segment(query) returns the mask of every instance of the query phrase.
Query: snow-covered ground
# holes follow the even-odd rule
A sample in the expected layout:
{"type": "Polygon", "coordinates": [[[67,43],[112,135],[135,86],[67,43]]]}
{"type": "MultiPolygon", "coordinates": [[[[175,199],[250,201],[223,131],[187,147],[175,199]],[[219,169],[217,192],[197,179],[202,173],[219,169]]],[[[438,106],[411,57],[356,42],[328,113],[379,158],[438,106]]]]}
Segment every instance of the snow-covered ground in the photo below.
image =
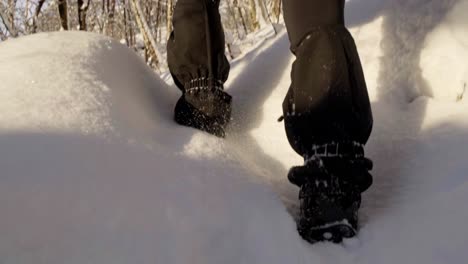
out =
{"type": "Polygon", "coordinates": [[[101,36],[77,32],[47,33],[11,40],[0,44],[0,263],[100,263],[233,263],[422,263],[465,263],[468,258],[468,229],[464,227],[468,217],[468,96],[464,90],[468,81],[468,27],[465,17],[468,1],[434,0],[352,0],[347,3],[347,17],[362,58],[374,111],[375,127],[366,152],[375,162],[373,187],[363,195],[361,231],[358,237],[337,245],[326,243],[310,245],[300,239],[295,229],[294,216],[297,209],[297,188],[287,183],[286,174],[289,167],[302,161],[288,146],[281,123],[275,121],[281,114],[281,103],[289,84],[289,71],[292,60],[285,31],[233,62],[227,88],[234,98],[233,122],[224,140],[172,123],[172,109],[179,95],[177,89],[163,82],[134,53],[118,43],[101,36]]]}

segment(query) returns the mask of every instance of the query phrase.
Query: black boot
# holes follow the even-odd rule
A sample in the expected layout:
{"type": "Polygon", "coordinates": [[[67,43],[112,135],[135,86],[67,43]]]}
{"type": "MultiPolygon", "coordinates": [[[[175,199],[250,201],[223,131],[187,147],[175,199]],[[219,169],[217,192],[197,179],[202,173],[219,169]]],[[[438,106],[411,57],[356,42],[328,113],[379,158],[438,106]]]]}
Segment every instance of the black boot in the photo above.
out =
{"type": "Polygon", "coordinates": [[[291,50],[296,57],[291,74],[291,85],[283,103],[284,123],[289,142],[293,149],[306,160],[305,164],[291,169],[288,176],[291,181],[300,187],[300,219],[298,223],[299,234],[311,242],[324,240],[338,242],[344,238],[356,235],[358,223],[357,214],[361,199],[361,193],[371,185],[372,177],[368,172],[372,166],[372,162],[364,157],[363,145],[367,142],[371,132],[373,123],[372,113],[363,72],[355,44],[353,38],[345,26],[344,19],[345,0],[283,0],[285,22],[291,44],[291,50]]]}
{"type": "Polygon", "coordinates": [[[179,0],[175,7],[173,21],[174,29],[167,44],[168,60],[168,65],[175,83],[183,93],[176,106],[174,116],[176,122],[182,125],[193,127],[221,137],[225,135],[224,129],[230,119],[231,109],[231,96],[223,91],[223,84],[227,80],[230,67],[225,54],[225,40],[219,12],[219,0],[179,0]]]}
{"type": "Polygon", "coordinates": [[[288,179],[294,184],[300,187],[299,197],[300,205],[300,213],[297,227],[300,235],[306,240],[312,243],[320,241],[328,241],[339,243],[345,238],[349,238],[357,235],[358,223],[358,211],[361,201],[361,193],[368,189],[372,183],[372,177],[368,171],[372,169],[372,162],[363,156],[362,146],[352,143],[334,143],[320,146],[316,148],[316,154],[306,158],[304,166],[293,167],[288,174],[288,179]]]}
{"type": "MultiPolygon", "coordinates": [[[[219,87],[212,85],[199,85],[187,89],[177,103],[174,112],[174,118],[176,122],[182,125],[193,127],[217,136],[220,137],[225,137],[225,128],[230,120],[231,112],[231,104],[232,98],[219,87]]],[[[199,83],[203,83],[203,81],[199,81],[199,83]]]]}

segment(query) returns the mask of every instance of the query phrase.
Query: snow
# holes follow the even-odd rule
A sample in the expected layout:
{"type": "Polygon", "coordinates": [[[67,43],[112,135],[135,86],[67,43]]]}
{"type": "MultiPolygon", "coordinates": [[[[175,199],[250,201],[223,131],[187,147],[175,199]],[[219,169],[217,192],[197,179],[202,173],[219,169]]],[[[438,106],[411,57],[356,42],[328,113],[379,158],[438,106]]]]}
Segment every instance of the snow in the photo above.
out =
{"type": "Polygon", "coordinates": [[[422,263],[464,263],[468,257],[468,232],[464,225],[468,218],[468,104],[462,89],[467,80],[466,11],[468,1],[392,1],[352,0],[347,3],[348,21],[360,52],[368,83],[375,119],[374,131],[366,148],[368,156],[375,161],[374,184],[363,196],[360,234],[339,245],[324,243],[309,245],[296,234],[294,218],[297,210],[297,188],[287,182],[286,173],[291,166],[303,162],[289,147],[282,125],[276,121],[281,114],[281,104],[290,82],[290,67],[293,60],[285,31],[263,42],[233,62],[230,78],[226,85],[234,100],[233,121],[225,140],[174,124],[171,112],[180,93],[176,88],[163,82],[138,56],[117,42],[101,36],[82,32],[41,33],[0,43],[0,263],[228,263],[422,263]]]}
{"type": "Polygon", "coordinates": [[[468,76],[468,65],[466,62],[468,58],[468,22],[464,15],[464,11],[468,10],[468,1],[461,1],[447,14],[447,18],[434,29],[427,37],[425,41],[425,47],[421,54],[420,66],[422,69],[422,75],[431,85],[434,92],[434,97],[441,98],[451,101],[464,99],[467,92],[468,76]]]}

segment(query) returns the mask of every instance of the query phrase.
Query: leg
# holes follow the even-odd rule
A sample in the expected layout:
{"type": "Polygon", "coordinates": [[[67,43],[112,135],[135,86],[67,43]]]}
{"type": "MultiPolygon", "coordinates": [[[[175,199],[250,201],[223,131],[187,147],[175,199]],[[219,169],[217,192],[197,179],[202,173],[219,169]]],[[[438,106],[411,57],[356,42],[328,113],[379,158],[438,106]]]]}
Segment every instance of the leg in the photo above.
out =
{"type": "Polygon", "coordinates": [[[298,228],[302,236],[309,241],[324,240],[341,241],[342,237],[354,236],[357,225],[357,212],[360,202],[360,194],[371,185],[372,178],[368,172],[373,164],[364,157],[364,145],[369,138],[373,123],[371,109],[363,73],[353,38],[344,26],[344,0],[283,0],[285,20],[291,44],[291,50],[296,56],[291,75],[292,82],[283,104],[285,127],[289,142],[296,152],[304,157],[306,165],[290,169],[288,178],[300,187],[301,217],[298,228]],[[345,220],[349,225],[349,229],[340,225],[337,229],[321,228],[332,222],[338,223],[345,220]]]}
{"type": "Polygon", "coordinates": [[[220,1],[204,0],[179,0],[175,7],[173,20],[174,28],[167,45],[169,69],[176,84],[183,94],[176,106],[175,113],[175,120],[180,124],[197,128],[219,136],[224,136],[224,128],[230,119],[231,105],[231,97],[223,91],[223,84],[227,80],[229,72],[229,64],[224,54],[225,44],[223,30],[218,9],[220,1]]]}
{"type": "Polygon", "coordinates": [[[291,76],[292,83],[283,105],[288,137],[294,149],[301,155],[311,156],[312,146],[334,142],[351,141],[366,144],[372,128],[372,115],[366,86],[358,54],[352,37],[344,26],[343,10],[344,6],[344,0],[329,0],[325,1],[315,0],[284,0],[284,14],[291,43],[291,50],[296,56],[291,76]]]}

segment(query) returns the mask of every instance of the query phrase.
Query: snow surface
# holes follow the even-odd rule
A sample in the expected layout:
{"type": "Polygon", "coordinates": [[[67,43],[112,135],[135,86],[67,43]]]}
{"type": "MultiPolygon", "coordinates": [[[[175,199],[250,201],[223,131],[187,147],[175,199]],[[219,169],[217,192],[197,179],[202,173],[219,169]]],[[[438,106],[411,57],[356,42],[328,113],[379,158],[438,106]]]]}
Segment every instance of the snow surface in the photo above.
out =
{"type": "Polygon", "coordinates": [[[292,60],[285,31],[232,62],[231,76],[226,86],[234,98],[233,122],[224,140],[172,123],[172,109],[179,95],[176,88],[166,84],[148,68],[142,60],[121,44],[101,36],[79,32],[44,33],[0,43],[0,263],[100,263],[269,263],[455,263],[465,263],[468,258],[468,232],[465,223],[468,219],[468,104],[463,88],[467,80],[468,56],[466,14],[468,1],[415,0],[391,1],[352,0],[347,3],[347,17],[359,49],[367,79],[375,117],[375,127],[366,152],[375,162],[374,185],[363,197],[361,231],[358,237],[337,245],[326,243],[310,245],[300,239],[295,229],[294,219],[297,208],[297,188],[287,183],[286,172],[291,165],[300,164],[301,160],[289,147],[281,124],[275,121],[281,114],[281,103],[289,84],[289,71],[292,60]]]}

